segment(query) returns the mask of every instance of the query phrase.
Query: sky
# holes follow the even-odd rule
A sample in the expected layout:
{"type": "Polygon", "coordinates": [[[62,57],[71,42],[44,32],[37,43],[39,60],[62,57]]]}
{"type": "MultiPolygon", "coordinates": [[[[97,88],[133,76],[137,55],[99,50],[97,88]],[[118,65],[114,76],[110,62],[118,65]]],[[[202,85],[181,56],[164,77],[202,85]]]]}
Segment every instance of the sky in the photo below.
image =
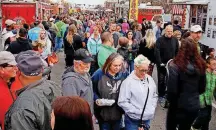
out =
{"type": "Polygon", "coordinates": [[[104,1],[106,0],[68,0],[71,1],[74,3],[79,4],[88,4],[95,5],[100,4],[104,4],[104,1]]]}

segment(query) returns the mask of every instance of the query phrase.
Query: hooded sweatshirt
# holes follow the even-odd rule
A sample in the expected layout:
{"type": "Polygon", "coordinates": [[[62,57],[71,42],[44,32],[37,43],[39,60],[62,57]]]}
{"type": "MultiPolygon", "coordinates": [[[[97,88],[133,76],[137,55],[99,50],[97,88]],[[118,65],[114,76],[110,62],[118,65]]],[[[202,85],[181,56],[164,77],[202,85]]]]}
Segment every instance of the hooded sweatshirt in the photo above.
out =
{"type": "Polygon", "coordinates": [[[13,54],[19,54],[21,52],[29,50],[32,50],[32,46],[30,41],[28,40],[30,39],[27,39],[19,37],[20,38],[15,39],[17,40],[10,43],[12,44],[9,44],[9,47],[5,50],[11,52],[13,54]]]}
{"type": "Polygon", "coordinates": [[[82,75],[74,71],[74,67],[69,67],[64,73],[62,77],[62,88],[63,96],[78,96],[84,99],[89,103],[91,109],[92,115],[93,113],[93,91],[91,78],[89,74],[86,74],[85,78],[83,75],[82,75]]]}
{"type": "Polygon", "coordinates": [[[95,109],[95,116],[96,116],[98,120],[105,121],[116,121],[121,119],[123,112],[121,108],[117,105],[117,102],[119,94],[120,86],[123,80],[124,80],[126,76],[127,75],[123,73],[119,73],[114,77],[112,76],[108,73],[105,74],[101,69],[99,69],[93,74],[92,79],[94,90],[94,98],[95,102],[97,99],[109,99],[115,100],[115,103],[111,106],[101,106],[103,107],[96,106],[95,109]]]}
{"type": "Polygon", "coordinates": [[[141,116],[145,102],[147,97],[148,89],[149,87],[149,95],[144,113],[143,120],[148,120],[153,119],[155,111],[157,104],[158,95],[157,92],[157,88],[154,81],[152,77],[146,74],[146,76],[144,80],[141,80],[135,75],[134,70],[128,77],[128,78],[124,80],[121,86],[118,102],[118,104],[125,112],[130,118],[137,120],[139,120],[141,116]]]}

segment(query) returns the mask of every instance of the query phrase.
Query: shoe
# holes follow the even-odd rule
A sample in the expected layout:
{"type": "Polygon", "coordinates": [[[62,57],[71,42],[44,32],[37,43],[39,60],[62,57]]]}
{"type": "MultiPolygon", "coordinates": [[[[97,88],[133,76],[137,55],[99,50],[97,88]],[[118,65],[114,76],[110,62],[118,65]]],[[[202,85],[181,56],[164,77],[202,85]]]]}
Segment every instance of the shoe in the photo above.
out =
{"type": "Polygon", "coordinates": [[[191,127],[191,130],[200,130],[198,129],[194,129],[196,128],[191,127]]]}
{"type": "Polygon", "coordinates": [[[164,97],[159,97],[158,102],[159,100],[159,104],[160,103],[164,102],[164,97]]]}

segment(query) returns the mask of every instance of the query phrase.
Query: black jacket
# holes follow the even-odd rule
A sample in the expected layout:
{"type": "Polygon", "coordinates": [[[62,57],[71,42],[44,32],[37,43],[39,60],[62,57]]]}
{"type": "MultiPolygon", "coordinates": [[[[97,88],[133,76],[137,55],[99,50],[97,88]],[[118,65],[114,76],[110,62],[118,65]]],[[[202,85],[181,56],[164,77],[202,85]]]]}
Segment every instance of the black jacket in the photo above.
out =
{"type": "Polygon", "coordinates": [[[171,107],[175,107],[177,109],[182,109],[190,112],[191,111],[198,111],[200,108],[200,104],[199,95],[205,92],[206,81],[206,77],[205,74],[202,74],[195,68],[193,63],[189,63],[187,66],[187,70],[184,72],[180,70],[176,64],[172,61],[171,61],[168,66],[168,72],[167,91],[168,97],[167,97],[170,103],[171,107]]]}
{"type": "Polygon", "coordinates": [[[30,40],[29,39],[25,39],[20,37],[16,39],[16,41],[11,42],[9,46],[6,50],[7,51],[11,52],[13,54],[19,54],[21,52],[29,50],[32,50],[32,45],[30,40]]]}
{"type": "Polygon", "coordinates": [[[15,102],[13,103],[8,111],[5,116],[5,130],[51,130],[50,122],[51,118],[50,114],[51,114],[52,109],[51,105],[55,98],[62,95],[61,93],[60,86],[51,81],[47,81],[47,80],[42,79],[38,81],[29,85],[20,90],[19,91],[18,96],[15,102]]]}
{"type": "Polygon", "coordinates": [[[145,40],[141,40],[141,42],[139,46],[139,50],[138,54],[141,54],[146,57],[152,62],[150,63],[155,63],[155,62],[154,47],[150,48],[146,47],[146,40],[144,39],[145,40]]]}
{"type": "Polygon", "coordinates": [[[156,64],[159,65],[163,63],[164,64],[166,64],[169,60],[174,58],[177,55],[179,47],[179,43],[177,39],[177,38],[174,37],[168,38],[164,36],[163,36],[159,38],[158,39],[156,42],[155,52],[156,64]]]}
{"type": "Polygon", "coordinates": [[[173,25],[173,31],[179,30],[178,31],[182,32],[181,26],[179,25],[173,25]]]}
{"type": "Polygon", "coordinates": [[[148,25],[145,23],[144,25],[142,22],[141,26],[142,24],[142,30],[141,30],[143,38],[145,36],[146,32],[147,28],[148,30],[148,25]]]}
{"type": "Polygon", "coordinates": [[[71,45],[67,40],[65,36],[64,41],[64,51],[66,55],[72,55],[73,56],[75,51],[81,48],[82,48],[82,40],[80,36],[78,35],[74,35],[73,38],[73,42],[71,45]]]}
{"type": "Polygon", "coordinates": [[[128,57],[129,53],[128,48],[125,46],[121,46],[123,47],[118,48],[117,52],[121,55],[122,55],[125,61],[128,61],[128,57]]]}
{"type": "Polygon", "coordinates": [[[208,49],[209,47],[199,42],[198,42],[200,49],[200,53],[201,57],[205,60],[207,55],[208,49]]]}

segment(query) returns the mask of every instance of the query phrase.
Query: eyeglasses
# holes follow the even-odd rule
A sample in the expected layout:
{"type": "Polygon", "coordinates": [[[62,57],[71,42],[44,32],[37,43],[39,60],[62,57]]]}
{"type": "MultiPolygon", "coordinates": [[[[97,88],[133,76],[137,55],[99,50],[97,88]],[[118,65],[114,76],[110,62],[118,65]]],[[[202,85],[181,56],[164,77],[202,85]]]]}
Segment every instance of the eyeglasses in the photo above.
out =
{"type": "Polygon", "coordinates": [[[149,69],[138,69],[139,67],[136,66],[138,70],[140,73],[148,73],[149,71],[149,69]]]}

